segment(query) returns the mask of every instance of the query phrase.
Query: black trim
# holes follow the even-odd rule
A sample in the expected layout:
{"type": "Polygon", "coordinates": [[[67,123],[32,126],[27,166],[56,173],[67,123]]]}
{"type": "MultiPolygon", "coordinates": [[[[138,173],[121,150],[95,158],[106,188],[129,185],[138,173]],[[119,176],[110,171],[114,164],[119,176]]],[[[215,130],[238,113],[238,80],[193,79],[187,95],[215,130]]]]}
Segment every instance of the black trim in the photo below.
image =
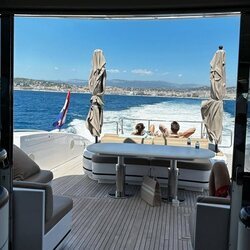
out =
{"type": "Polygon", "coordinates": [[[9,199],[9,195],[7,189],[1,186],[0,187],[0,209],[6,205],[8,203],[9,199]]]}
{"type": "Polygon", "coordinates": [[[237,174],[244,172],[245,158],[245,145],[246,141],[247,121],[249,118],[248,114],[250,110],[248,110],[248,106],[250,101],[248,92],[249,90],[249,83],[250,59],[250,13],[245,13],[241,15],[240,32],[239,56],[238,65],[237,93],[236,104],[235,124],[234,137],[233,160],[232,169],[232,180],[235,181],[237,180],[237,174]]]}
{"type": "Polygon", "coordinates": [[[1,15],[1,38],[0,67],[1,67],[0,72],[1,85],[0,92],[0,100],[1,122],[0,127],[1,131],[0,138],[0,146],[6,150],[9,164],[9,166],[4,169],[0,169],[2,178],[0,180],[0,185],[4,186],[8,190],[9,194],[9,249],[14,248],[13,235],[13,200],[13,172],[12,168],[13,164],[13,104],[13,73],[14,67],[13,63],[14,45],[14,15],[10,13],[1,15]]]}
{"type": "Polygon", "coordinates": [[[92,170],[88,169],[83,166],[83,169],[87,171],[92,172],[92,170]]]}
{"type": "Polygon", "coordinates": [[[57,248],[68,235],[71,231],[71,228],[60,241],[54,248],[55,250],[57,248]]]}
{"type": "MultiPolygon", "coordinates": [[[[100,176],[116,176],[116,174],[106,173],[96,173],[92,171],[92,174],[100,176]]],[[[124,175],[127,177],[144,177],[141,175],[126,175],[128,174],[124,175]]]]}
{"type": "MultiPolygon", "coordinates": [[[[116,176],[116,174],[106,173],[96,173],[89,169],[88,169],[83,166],[83,169],[90,172],[95,175],[99,176],[103,175],[101,176],[116,176]]],[[[208,184],[210,182],[206,181],[198,181],[188,180],[182,179],[178,179],[178,181],[182,181],[196,183],[208,184]]],[[[144,177],[141,175],[127,175],[127,174],[124,176],[131,177],[144,177]]],[[[165,177],[155,177],[158,179],[162,179],[166,180],[169,178],[165,177]]]]}
{"type": "Polygon", "coordinates": [[[91,158],[84,156],[82,157],[88,160],[91,160],[92,162],[92,158],[91,158]]]}
{"type": "Polygon", "coordinates": [[[250,8],[249,0],[212,0],[208,1],[186,0],[170,0],[166,1],[158,0],[136,1],[130,0],[125,1],[109,0],[104,1],[100,0],[84,0],[86,1],[78,0],[39,0],[35,1],[25,0],[2,0],[0,3],[0,12],[9,12],[29,14],[41,13],[48,14],[54,14],[58,15],[63,14],[102,14],[100,15],[116,14],[120,15],[124,14],[143,14],[152,13],[156,14],[177,13],[200,13],[209,12],[207,13],[216,12],[239,11],[245,10],[250,8]]]}
{"type": "MultiPolygon", "coordinates": [[[[89,170],[83,167],[86,170],[90,172],[92,172],[93,175],[102,176],[116,176],[116,174],[106,173],[96,173],[91,170],[89,170]]],[[[206,181],[196,181],[192,180],[178,179],[178,181],[182,181],[196,183],[208,184],[210,182],[206,181]]],[[[129,177],[143,177],[145,176],[139,175],[127,175],[127,174],[124,176],[129,177]]],[[[168,180],[168,178],[166,177],[156,177],[157,179],[168,180]]]]}
{"type": "Polygon", "coordinates": [[[6,149],[8,157],[10,163],[12,163],[12,157],[13,133],[13,56],[14,50],[13,52],[14,34],[14,16],[10,14],[6,14],[1,16],[1,53],[0,64],[1,70],[0,68],[1,90],[1,100],[0,98],[1,104],[1,135],[0,146],[5,149],[6,149]]]}

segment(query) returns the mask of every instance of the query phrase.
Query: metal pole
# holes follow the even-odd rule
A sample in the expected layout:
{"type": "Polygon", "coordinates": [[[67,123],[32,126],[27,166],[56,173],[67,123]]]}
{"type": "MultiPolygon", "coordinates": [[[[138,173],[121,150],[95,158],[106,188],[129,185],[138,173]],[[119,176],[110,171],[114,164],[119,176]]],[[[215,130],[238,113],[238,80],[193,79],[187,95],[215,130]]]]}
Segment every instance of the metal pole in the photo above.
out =
{"type": "Polygon", "coordinates": [[[218,147],[218,143],[216,141],[215,146],[215,153],[218,153],[219,152],[218,147]]]}
{"type": "Polygon", "coordinates": [[[125,170],[124,157],[122,156],[118,156],[118,161],[116,165],[116,189],[115,196],[116,198],[120,198],[125,197],[125,170]]]}
{"type": "Polygon", "coordinates": [[[123,125],[123,119],[121,119],[121,134],[124,134],[123,125]]]}
{"type": "Polygon", "coordinates": [[[172,202],[173,200],[177,200],[178,184],[178,175],[179,169],[177,167],[177,160],[171,160],[170,163],[170,167],[168,169],[168,200],[172,202]]]}
{"type": "Polygon", "coordinates": [[[201,138],[203,138],[203,123],[201,123],[201,138]]]}

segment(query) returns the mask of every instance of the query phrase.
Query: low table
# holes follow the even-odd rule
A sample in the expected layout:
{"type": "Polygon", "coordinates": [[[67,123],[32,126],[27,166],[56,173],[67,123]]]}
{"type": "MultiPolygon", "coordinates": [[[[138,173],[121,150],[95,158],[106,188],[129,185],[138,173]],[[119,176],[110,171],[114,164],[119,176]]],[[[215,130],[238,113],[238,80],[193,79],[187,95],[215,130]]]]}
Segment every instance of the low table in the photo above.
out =
{"type": "Polygon", "coordinates": [[[210,150],[206,149],[196,149],[189,146],[177,146],[155,145],[144,144],[126,143],[98,143],[87,146],[87,150],[100,155],[115,156],[117,157],[116,172],[116,185],[115,198],[126,198],[125,187],[125,170],[124,157],[137,157],[141,158],[162,159],[170,159],[170,164],[168,180],[168,200],[173,202],[178,201],[177,193],[178,183],[178,171],[177,164],[178,160],[185,160],[192,161],[196,159],[206,159],[214,157],[215,153],[210,150]]]}

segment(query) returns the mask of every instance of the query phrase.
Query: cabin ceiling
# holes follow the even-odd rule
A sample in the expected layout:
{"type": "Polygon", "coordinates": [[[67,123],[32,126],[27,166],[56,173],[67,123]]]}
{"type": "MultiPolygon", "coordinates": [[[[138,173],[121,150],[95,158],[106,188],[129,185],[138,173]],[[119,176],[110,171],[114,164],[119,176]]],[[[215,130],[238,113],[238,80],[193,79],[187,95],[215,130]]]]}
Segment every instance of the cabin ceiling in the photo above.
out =
{"type": "Polygon", "coordinates": [[[45,14],[83,14],[81,15],[90,14],[98,14],[117,15],[124,14],[122,15],[149,14],[193,13],[218,12],[242,12],[250,10],[250,0],[170,0],[104,0],[106,1],[100,0],[0,0],[0,12],[3,13],[32,14],[36,13],[45,14]]]}

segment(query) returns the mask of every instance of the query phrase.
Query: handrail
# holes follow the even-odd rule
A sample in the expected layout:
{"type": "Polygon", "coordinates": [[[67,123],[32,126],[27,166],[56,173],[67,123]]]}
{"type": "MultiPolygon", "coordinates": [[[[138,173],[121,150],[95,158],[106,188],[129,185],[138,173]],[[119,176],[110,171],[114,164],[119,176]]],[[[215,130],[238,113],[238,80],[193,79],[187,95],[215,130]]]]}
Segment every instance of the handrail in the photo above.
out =
{"type": "Polygon", "coordinates": [[[227,147],[227,145],[222,145],[224,144],[220,145],[220,148],[230,148],[232,146],[233,140],[233,133],[231,129],[229,129],[223,128],[222,134],[225,130],[229,135],[230,137],[230,143],[227,147]]]}
{"type": "Polygon", "coordinates": [[[118,136],[119,130],[119,122],[115,121],[106,121],[108,122],[103,122],[103,124],[110,124],[115,123],[116,125],[116,133],[118,136]]]}

